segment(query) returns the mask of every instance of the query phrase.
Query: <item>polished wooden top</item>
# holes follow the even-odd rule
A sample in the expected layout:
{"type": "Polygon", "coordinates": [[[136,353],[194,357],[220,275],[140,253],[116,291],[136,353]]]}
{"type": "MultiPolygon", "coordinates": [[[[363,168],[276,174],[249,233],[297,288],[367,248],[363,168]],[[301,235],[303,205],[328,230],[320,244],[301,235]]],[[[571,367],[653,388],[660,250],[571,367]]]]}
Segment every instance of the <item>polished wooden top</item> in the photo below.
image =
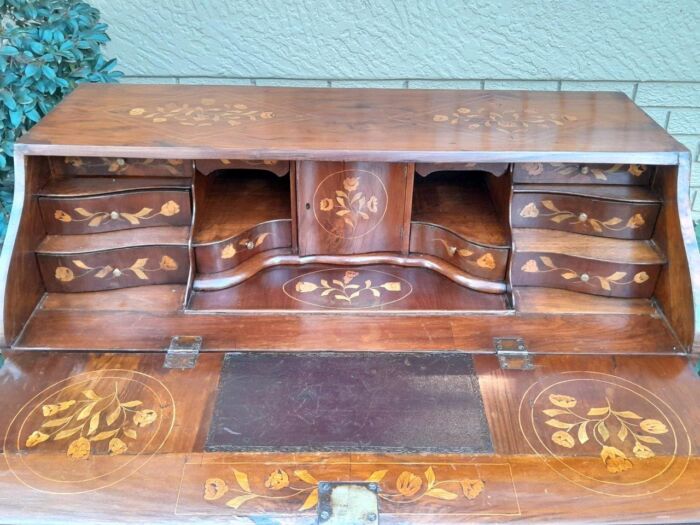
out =
{"type": "Polygon", "coordinates": [[[196,158],[355,160],[445,162],[543,160],[578,162],[622,162],[673,164],[685,149],[624,95],[619,93],[492,91],[281,88],[223,86],[151,85],[99,85],[83,84],[17,143],[18,151],[31,154],[196,158]]]}

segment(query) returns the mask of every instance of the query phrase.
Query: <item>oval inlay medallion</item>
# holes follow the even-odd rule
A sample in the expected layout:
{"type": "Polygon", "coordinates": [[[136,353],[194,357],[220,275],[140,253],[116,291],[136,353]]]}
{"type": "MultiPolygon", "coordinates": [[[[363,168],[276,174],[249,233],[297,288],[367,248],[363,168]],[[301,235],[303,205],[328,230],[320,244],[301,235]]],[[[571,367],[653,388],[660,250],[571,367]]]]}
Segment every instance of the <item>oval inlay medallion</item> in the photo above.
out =
{"type": "Polygon", "coordinates": [[[395,275],[377,270],[345,268],[330,268],[307,273],[289,280],[283,286],[284,293],[291,298],[302,303],[323,308],[336,309],[364,309],[382,307],[402,300],[410,295],[413,291],[412,286],[409,282],[395,275]]]}
{"type": "Polygon", "coordinates": [[[677,414],[667,403],[650,391],[636,384],[616,376],[591,372],[569,372],[545,377],[530,387],[524,395],[519,408],[520,427],[527,442],[549,467],[574,484],[596,493],[620,497],[634,497],[653,494],[668,488],[685,472],[691,451],[690,439],[685,426],[677,414]]]}
{"type": "Polygon", "coordinates": [[[58,494],[74,494],[98,490],[112,485],[132,475],[140,469],[160,450],[173,428],[175,417],[175,409],[173,397],[165,385],[152,376],[131,370],[112,369],[91,371],[67,378],[44,389],[23,406],[9,425],[4,441],[4,454],[10,469],[22,483],[39,491],[58,494]]]}

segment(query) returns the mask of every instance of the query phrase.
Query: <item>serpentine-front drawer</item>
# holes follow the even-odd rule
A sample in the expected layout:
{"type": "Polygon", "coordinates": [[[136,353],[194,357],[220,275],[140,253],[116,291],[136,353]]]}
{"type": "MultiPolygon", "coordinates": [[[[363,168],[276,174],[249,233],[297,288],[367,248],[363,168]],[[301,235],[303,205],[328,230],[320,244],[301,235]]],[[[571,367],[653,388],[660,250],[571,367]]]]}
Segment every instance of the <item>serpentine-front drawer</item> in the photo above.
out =
{"type": "Polygon", "coordinates": [[[607,192],[607,186],[598,187],[599,191],[585,190],[577,193],[573,188],[587,188],[583,186],[565,185],[515,185],[511,210],[511,223],[513,227],[551,229],[604,237],[624,239],[649,239],[653,232],[661,204],[658,199],[645,193],[641,188],[631,187],[615,188],[623,191],[607,192]]]}
{"type": "Polygon", "coordinates": [[[46,289],[50,292],[80,292],[106,290],[146,285],[184,283],[188,281],[189,267],[189,255],[187,246],[139,246],[94,252],[57,254],[37,253],[37,259],[46,289]]]}
{"type": "Polygon", "coordinates": [[[50,157],[53,170],[56,174],[75,175],[86,175],[90,176],[99,175],[158,176],[191,177],[193,172],[192,167],[192,161],[177,159],[154,159],[110,157],[50,157]]]}
{"type": "Polygon", "coordinates": [[[190,194],[188,190],[150,190],[84,197],[39,197],[39,203],[46,231],[50,234],[73,234],[94,233],[153,226],[185,226],[191,224],[190,194]]]}
{"type": "Polygon", "coordinates": [[[513,172],[513,182],[518,183],[558,183],[581,184],[648,185],[652,170],[649,166],[637,164],[587,164],[565,163],[535,163],[519,163],[514,165],[513,172]]]}
{"type": "Polygon", "coordinates": [[[504,280],[506,271],[509,249],[484,246],[471,242],[444,229],[436,226],[412,221],[411,226],[410,253],[422,253],[438,257],[477,277],[497,281],[504,280]]]}
{"type": "Polygon", "coordinates": [[[195,246],[195,254],[198,273],[212,273],[231,269],[256,254],[264,251],[279,248],[291,247],[291,221],[287,219],[280,219],[259,224],[239,235],[224,240],[195,246]]]}

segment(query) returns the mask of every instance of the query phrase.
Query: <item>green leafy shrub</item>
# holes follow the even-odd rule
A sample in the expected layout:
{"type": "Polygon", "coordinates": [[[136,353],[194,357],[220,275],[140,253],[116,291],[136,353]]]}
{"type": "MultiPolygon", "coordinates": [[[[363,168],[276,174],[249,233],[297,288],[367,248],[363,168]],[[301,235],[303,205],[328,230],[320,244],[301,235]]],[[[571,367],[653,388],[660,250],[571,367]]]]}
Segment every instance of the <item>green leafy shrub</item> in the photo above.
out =
{"type": "Polygon", "coordinates": [[[100,12],[81,0],[0,0],[0,119],[0,178],[6,181],[12,169],[13,146],[16,139],[49,112],[59,101],[79,84],[85,82],[116,82],[122,73],[115,71],[116,59],[106,60],[102,55],[102,47],[109,39],[106,33],[107,25],[99,22],[100,12]]]}

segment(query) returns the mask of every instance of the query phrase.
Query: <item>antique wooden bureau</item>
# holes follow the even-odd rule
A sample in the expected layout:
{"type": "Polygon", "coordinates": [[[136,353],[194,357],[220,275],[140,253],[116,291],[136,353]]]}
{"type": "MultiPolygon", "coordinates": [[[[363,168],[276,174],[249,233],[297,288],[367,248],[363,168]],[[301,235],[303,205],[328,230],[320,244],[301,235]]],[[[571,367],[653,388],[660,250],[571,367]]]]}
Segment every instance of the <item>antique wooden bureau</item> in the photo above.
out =
{"type": "MultiPolygon", "coordinates": [[[[137,503],[131,519],[176,520],[180,514],[226,520],[236,516],[308,513],[317,507],[315,480],[346,479],[328,466],[358,462],[319,446],[319,456],[216,456],[219,463],[247,461],[251,482],[239,464],[234,480],[201,458],[208,426],[208,451],[227,450],[214,434],[225,426],[215,398],[231,387],[225,375],[245,368],[247,360],[227,369],[223,355],[316,355],[367,351],[368,360],[380,355],[464,355],[477,379],[478,411],[488,426],[483,447],[466,448],[486,456],[443,454],[460,449],[405,445],[405,451],[434,454],[393,459],[374,448],[363,478],[382,485],[386,523],[545,518],[555,511],[562,520],[688,520],[698,517],[700,463],[690,450],[700,444],[699,385],[691,364],[698,347],[698,252],[689,207],[690,153],[626,97],[617,93],[256,88],[212,86],[82,85],[16,144],[16,191],[8,233],[0,258],[1,344],[13,370],[22,370],[1,392],[13,408],[1,417],[8,467],[21,482],[28,502],[34,493],[77,494],[106,487],[125,502],[135,487],[153,490],[147,469],[126,481],[107,467],[148,424],[171,418],[164,449],[147,444],[138,458],[158,455],[164,481],[152,482],[169,497],[137,503]],[[74,468],[40,458],[50,434],[29,433],[34,402],[47,414],[68,410],[79,396],[92,407],[102,399],[100,391],[138,380],[140,386],[123,387],[139,399],[119,406],[132,411],[162,386],[169,394],[158,410],[141,410],[123,440],[113,441],[122,428],[93,415],[84,441],[74,441],[67,454],[95,461],[67,490],[63,472],[51,482],[45,473],[74,468]],[[71,401],[27,401],[42,389],[72,381],[71,371],[88,374],[92,385],[71,401]],[[201,354],[194,370],[163,370],[165,353],[201,354]],[[439,482],[449,465],[471,479],[439,482]],[[293,477],[307,487],[281,498],[293,477]]],[[[0,471],[0,493],[16,489],[0,471]]]]}

